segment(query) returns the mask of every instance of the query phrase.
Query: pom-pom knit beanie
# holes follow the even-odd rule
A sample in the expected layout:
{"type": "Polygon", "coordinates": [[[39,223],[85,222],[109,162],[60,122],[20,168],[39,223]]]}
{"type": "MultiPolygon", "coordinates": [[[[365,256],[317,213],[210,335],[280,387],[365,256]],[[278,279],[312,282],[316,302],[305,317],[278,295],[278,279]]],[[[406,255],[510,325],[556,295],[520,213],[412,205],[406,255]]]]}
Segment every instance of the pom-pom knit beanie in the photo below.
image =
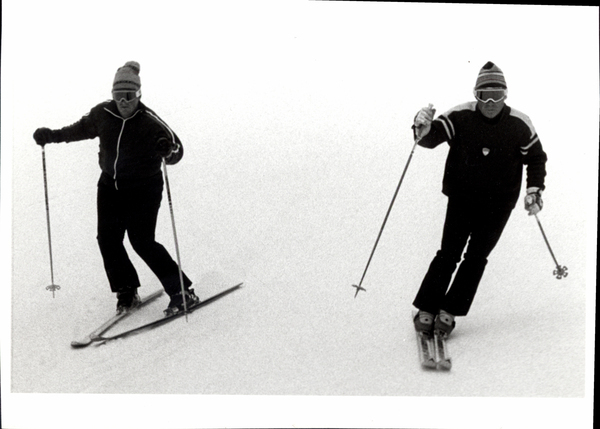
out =
{"type": "Polygon", "coordinates": [[[113,91],[131,90],[134,91],[141,89],[141,83],[139,75],[140,69],[140,63],[133,61],[129,61],[123,66],[118,69],[115,75],[113,83],[113,91]]]}
{"type": "Polygon", "coordinates": [[[481,69],[478,76],[476,81],[475,90],[478,90],[484,88],[500,88],[507,89],[507,86],[502,70],[492,62],[487,62],[481,69]]]}

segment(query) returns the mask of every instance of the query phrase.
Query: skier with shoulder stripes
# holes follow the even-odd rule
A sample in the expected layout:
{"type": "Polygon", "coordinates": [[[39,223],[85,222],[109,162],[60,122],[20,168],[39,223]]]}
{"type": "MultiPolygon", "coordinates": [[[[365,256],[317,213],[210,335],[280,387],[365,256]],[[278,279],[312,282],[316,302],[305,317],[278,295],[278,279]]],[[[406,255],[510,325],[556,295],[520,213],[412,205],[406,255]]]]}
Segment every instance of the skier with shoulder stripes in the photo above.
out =
{"type": "Polygon", "coordinates": [[[541,195],[544,188],[547,156],[530,119],[524,114],[506,104],[507,86],[502,70],[492,62],[487,62],[479,72],[474,89],[475,100],[456,106],[434,119],[435,110],[431,107],[420,109],[414,120],[415,133],[419,146],[433,149],[445,141],[450,145],[444,171],[442,191],[448,198],[447,209],[440,248],[431,263],[413,302],[418,311],[414,319],[416,331],[431,333],[435,330],[446,337],[455,328],[455,316],[467,316],[490,255],[496,245],[519,198],[524,166],[527,174],[525,208],[531,215],[537,214],[543,206],[541,195]]]}
{"type": "Polygon", "coordinates": [[[183,147],[178,137],[157,114],[141,102],[140,64],[134,61],[130,61],[116,71],[112,88],[112,99],[99,104],[74,124],[59,129],[39,128],[33,133],[36,143],[43,146],[48,143],[68,142],[99,138],[99,163],[101,171],[97,189],[97,238],[111,290],[117,295],[117,313],[121,313],[139,305],[140,300],[137,290],[140,285],[139,278],[123,244],[126,231],[132,247],[158,278],[171,300],[165,312],[168,316],[184,309],[184,298],[188,307],[200,301],[189,286],[193,283],[183,272],[180,278],[178,265],[163,246],[155,240],[155,232],[164,183],[161,169],[162,159],[168,164],[174,164],[180,161],[183,155],[183,147]],[[182,293],[181,277],[184,284],[182,293]]]}

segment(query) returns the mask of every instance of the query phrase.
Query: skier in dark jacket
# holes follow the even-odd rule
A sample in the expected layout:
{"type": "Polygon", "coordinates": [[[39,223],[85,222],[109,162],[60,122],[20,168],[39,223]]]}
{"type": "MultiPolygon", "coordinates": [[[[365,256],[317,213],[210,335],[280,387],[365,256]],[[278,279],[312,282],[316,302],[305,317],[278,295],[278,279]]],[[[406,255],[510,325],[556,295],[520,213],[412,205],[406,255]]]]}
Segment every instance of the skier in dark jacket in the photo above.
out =
{"type": "Polygon", "coordinates": [[[435,330],[447,336],[455,326],[455,316],[467,315],[477,290],[490,254],[500,237],[520,194],[523,170],[526,164],[527,180],[525,207],[530,215],[537,214],[542,208],[541,194],[544,189],[546,155],[530,119],[522,113],[506,105],[507,87],[503,72],[494,64],[488,61],[480,71],[474,89],[475,100],[458,106],[432,120],[436,112],[430,107],[419,110],[415,118],[415,134],[421,147],[434,148],[443,142],[449,142],[449,151],[445,167],[442,192],[449,198],[440,249],[431,263],[413,303],[419,310],[414,320],[416,330],[430,333],[435,330]],[[466,253],[452,281],[452,277],[462,257],[466,245],[466,253]]]}
{"type": "Polygon", "coordinates": [[[140,65],[131,60],[117,70],[113,84],[111,100],[99,104],[74,124],[55,130],[40,128],[35,131],[34,138],[37,144],[77,141],[99,137],[99,164],[102,171],[98,183],[97,201],[98,221],[97,238],[111,290],[117,294],[117,312],[121,313],[139,305],[140,299],[136,289],[140,286],[138,275],[127,254],[123,241],[126,231],[133,248],[159,279],[171,300],[165,313],[172,314],[181,310],[185,299],[188,306],[199,301],[190,286],[192,282],[180,269],[165,248],[154,239],[158,213],[162,198],[163,182],[161,167],[163,158],[167,164],[174,164],[180,161],[183,155],[183,147],[178,137],[159,116],[141,102],[141,82],[139,77],[140,65]],[[182,297],[181,279],[183,279],[184,293],[182,297]]]}

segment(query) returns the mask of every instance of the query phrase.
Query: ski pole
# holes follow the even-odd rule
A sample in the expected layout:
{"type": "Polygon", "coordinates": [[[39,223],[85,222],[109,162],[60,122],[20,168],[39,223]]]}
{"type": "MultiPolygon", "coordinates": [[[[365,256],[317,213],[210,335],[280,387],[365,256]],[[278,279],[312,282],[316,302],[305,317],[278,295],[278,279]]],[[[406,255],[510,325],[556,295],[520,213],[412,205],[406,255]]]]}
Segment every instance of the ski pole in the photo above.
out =
{"type": "Polygon", "coordinates": [[[164,157],[163,160],[163,166],[167,193],[171,219],[175,245],[178,268],[179,277],[184,308],[185,318],[186,316],[186,322],[188,321],[187,306],[185,295],[185,291],[183,278],[183,274],[181,266],[181,261],[178,242],[172,200],[169,183],[167,169],[167,165],[164,157]]]}
{"type": "Polygon", "coordinates": [[[50,224],[49,199],[48,196],[47,173],[46,164],[45,149],[45,145],[42,145],[42,152],[43,174],[44,183],[45,199],[46,216],[47,224],[47,228],[49,248],[50,266],[51,280],[51,284],[45,288],[53,293],[53,298],[55,298],[55,291],[59,290],[60,286],[55,284],[54,281],[53,258],[52,249],[51,231],[50,224]]]}
{"type": "Polygon", "coordinates": [[[543,228],[541,223],[536,213],[535,218],[542,234],[545,242],[552,257],[556,266],[556,268],[553,272],[557,279],[561,280],[560,279],[568,276],[567,267],[559,265],[559,264],[552,250],[543,228]]]}
{"type": "Polygon", "coordinates": [[[418,142],[415,135],[415,142],[413,146],[408,159],[390,204],[374,245],[360,281],[358,285],[352,285],[355,289],[356,287],[355,298],[360,290],[367,290],[361,286],[369,267],[375,251],[382,234],[384,228],[386,224],[395,201],[413,155],[418,142]]]}

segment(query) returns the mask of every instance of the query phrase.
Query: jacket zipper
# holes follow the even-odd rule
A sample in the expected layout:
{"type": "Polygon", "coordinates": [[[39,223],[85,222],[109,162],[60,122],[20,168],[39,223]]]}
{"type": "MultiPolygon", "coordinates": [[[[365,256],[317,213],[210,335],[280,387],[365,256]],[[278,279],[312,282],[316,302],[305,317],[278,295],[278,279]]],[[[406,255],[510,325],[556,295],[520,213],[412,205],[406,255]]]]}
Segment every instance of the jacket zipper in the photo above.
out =
{"type": "Polygon", "coordinates": [[[128,119],[123,119],[122,125],[117,142],[116,155],[113,168],[114,170],[113,178],[115,185],[115,189],[118,190],[117,179],[117,163],[119,158],[120,150],[120,143],[126,120],[128,119]]]}
{"type": "Polygon", "coordinates": [[[140,111],[139,109],[134,112],[131,116],[127,118],[123,118],[105,107],[106,111],[116,117],[122,119],[122,125],[117,142],[116,153],[115,160],[113,166],[114,171],[113,175],[113,179],[115,183],[115,189],[118,190],[117,179],[117,163],[119,158],[120,148],[120,144],[125,125],[126,121],[136,116],[140,111]]]}

